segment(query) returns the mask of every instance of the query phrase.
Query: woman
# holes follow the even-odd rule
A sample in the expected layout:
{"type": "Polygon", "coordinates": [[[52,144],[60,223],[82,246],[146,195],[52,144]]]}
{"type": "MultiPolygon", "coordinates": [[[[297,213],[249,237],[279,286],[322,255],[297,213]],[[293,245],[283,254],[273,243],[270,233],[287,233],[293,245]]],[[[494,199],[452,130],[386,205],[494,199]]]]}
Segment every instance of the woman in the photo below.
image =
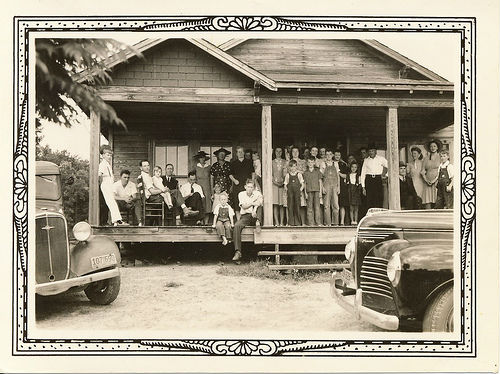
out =
{"type": "MultiPolygon", "coordinates": [[[[306,171],[307,167],[306,161],[300,158],[300,151],[298,147],[294,146],[293,146],[291,150],[291,160],[295,160],[297,163],[297,168],[300,174],[302,174],[306,171]]],[[[306,220],[307,210],[306,205],[307,205],[304,191],[302,191],[301,196],[300,211],[299,209],[301,221],[303,226],[306,226],[306,220]]]]}
{"type": "Polygon", "coordinates": [[[282,147],[276,147],[274,151],[274,158],[272,164],[272,171],[273,185],[272,189],[273,193],[273,210],[274,226],[284,226],[284,208],[283,204],[284,190],[283,185],[284,179],[284,175],[285,161],[282,156],[283,152],[282,147]]]}
{"type": "Polygon", "coordinates": [[[442,144],[439,140],[431,140],[427,145],[428,155],[424,159],[421,174],[425,183],[423,187],[422,196],[422,203],[425,209],[432,209],[437,197],[437,192],[436,183],[438,178],[440,161],[439,152],[441,150],[442,144]]]}
{"type": "Polygon", "coordinates": [[[195,170],[196,170],[197,182],[202,188],[205,196],[204,200],[205,214],[203,221],[206,226],[209,222],[209,217],[212,210],[212,200],[211,202],[212,193],[210,171],[210,165],[206,162],[210,157],[207,153],[203,151],[199,151],[194,157],[195,160],[198,160],[195,170]]]}
{"type": "Polygon", "coordinates": [[[230,189],[232,184],[230,177],[231,177],[231,170],[229,162],[225,161],[225,159],[231,152],[223,148],[220,148],[213,153],[217,156],[217,161],[212,165],[210,169],[211,181],[211,187],[218,183],[221,187],[221,192],[225,191],[230,193],[230,189]]]}
{"type": "Polygon", "coordinates": [[[408,165],[408,173],[411,177],[416,193],[421,200],[423,196],[424,185],[424,181],[422,177],[423,161],[423,157],[422,152],[420,148],[415,146],[410,149],[413,160],[408,165]]]}

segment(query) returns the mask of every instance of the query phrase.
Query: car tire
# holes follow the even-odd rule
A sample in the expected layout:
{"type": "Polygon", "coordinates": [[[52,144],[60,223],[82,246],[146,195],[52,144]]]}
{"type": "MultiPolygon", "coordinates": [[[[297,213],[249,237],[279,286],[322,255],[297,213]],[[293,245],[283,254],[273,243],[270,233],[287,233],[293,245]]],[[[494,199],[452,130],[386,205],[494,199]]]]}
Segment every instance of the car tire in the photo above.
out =
{"type": "Polygon", "coordinates": [[[115,277],[91,283],[84,291],[87,297],[93,302],[97,304],[104,305],[110,304],[112,302],[116,299],[119,293],[120,289],[120,276],[115,277]]]}
{"type": "Polygon", "coordinates": [[[424,315],[422,328],[424,332],[453,332],[453,287],[449,287],[438,293],[438,294],[429,305],[424,315]]]}

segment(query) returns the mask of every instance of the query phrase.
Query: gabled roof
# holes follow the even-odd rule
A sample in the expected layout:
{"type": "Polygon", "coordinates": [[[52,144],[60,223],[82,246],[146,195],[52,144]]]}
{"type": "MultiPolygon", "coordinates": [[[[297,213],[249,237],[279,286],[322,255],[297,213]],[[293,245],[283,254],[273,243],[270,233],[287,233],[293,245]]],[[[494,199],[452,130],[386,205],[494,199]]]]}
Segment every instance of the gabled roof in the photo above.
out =
{"type": "MultiPolygon", "coordinates": [[[[203,39],[184,39],[186,40],[214,57],[220,61],[267,88],[273,91],[277,90],[275,82],[265,75],[227,53],[211,43],[203,39]]],[[[159,44],[169,39],[167,38],[158,38],[156,39],[145,39],[133,45],[134,51],[126,51],[125,58],[127,60],[137,55],[137,52],[142,53],[159,44]]],[[[105,64],[108,68],[112,68],[123,62],[123,56],[119,56],[117,54],[109,57],[105,62],[105,64]]],[[[78,81],[84,80],[87,75],[93,73],[88,71],[84,71],[75,75],[74,79],[78,81]]]]}

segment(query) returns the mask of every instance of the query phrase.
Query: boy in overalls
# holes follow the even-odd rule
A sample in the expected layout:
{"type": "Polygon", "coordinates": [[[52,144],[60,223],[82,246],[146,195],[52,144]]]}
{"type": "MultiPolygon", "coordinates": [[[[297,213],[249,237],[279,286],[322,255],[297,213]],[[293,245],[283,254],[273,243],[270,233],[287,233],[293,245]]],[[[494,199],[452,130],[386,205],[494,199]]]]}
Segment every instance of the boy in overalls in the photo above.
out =
{"type": "Polygon", "coordinates": [[[449,155],[448,151],[444,150],[440,152],[441,165],[440,163],[437,184],[437,197],[435,205],[436,209],[453,209],[453,167],[449,160],[449,155]]]}
{"type": "Polygon", "coordinates": [[[289,165],[289,171],[285,177],[284,184],[284,188],[287,195],[288,223],[287,221],[287,225],[294,226],[301,225],[300,212],[299,213],[300,205],[300,195],[304,188],[304,181],[301,173],[297,169],[297,164],[296,160],[290,160],[289,165]]]}
{"type": "Polygon", "coordinates": [[[325,168],[323,174],[323,191],[324,213],[324,224],[328,226],[332,225],[332,214],[333,216],[333,225],[338,225],[339,213],[338,195],[340,192],[340,179],[335,165],[333,161],[333,151],[329,148],[326,152],[326,157],[325,168]]]}

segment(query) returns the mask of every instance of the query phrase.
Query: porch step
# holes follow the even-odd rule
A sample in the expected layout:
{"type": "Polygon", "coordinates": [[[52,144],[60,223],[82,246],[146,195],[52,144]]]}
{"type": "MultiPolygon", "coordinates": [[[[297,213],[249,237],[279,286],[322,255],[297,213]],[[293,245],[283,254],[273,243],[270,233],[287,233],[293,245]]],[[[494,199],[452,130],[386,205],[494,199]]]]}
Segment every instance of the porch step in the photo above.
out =
{"type": "Polygon", "coordinates": [[[328,255],[335,256],[339,255],[344,256],[344,251],[259,251],[257,256],[271,256],[280,255],[287,256],[285,255],[298,256],[307,256],[328,255]]]}
{"type": "Polygon", "coordinates": [[[269,270],[289,270],[293,269],[306,270],[323,270],[321,269],[330,270],[348,268],[350,264],[297,264],[293,265],[268,265],[269,270]]]}

